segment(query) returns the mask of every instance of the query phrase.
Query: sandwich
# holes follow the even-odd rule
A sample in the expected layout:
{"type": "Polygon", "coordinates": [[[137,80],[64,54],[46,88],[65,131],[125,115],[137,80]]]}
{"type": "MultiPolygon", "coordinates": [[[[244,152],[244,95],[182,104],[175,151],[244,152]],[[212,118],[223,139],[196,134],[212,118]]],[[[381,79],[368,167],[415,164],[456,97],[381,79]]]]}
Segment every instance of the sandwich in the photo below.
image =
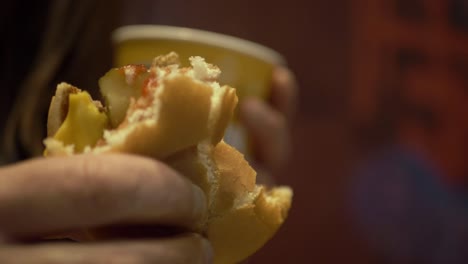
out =
{"type": "Polygon", "coordinates": [[[272,188],[256,184],[256,172],[245,159],[244,155],[223,140],[225,130],[231,120],[238,101],[235,88],[219,84],[220,69],[197,56],[191,57],[189,66],[182,67],[177,54],[172,52],[155,58],[149,68],[142,65],[130,65],[112,69],[98,81],[103,102],[93,100],[87,92],[66,83],[60,83],[51,101],[48,116],[47,131],[48,135],[44,142],[46,156],[64,155],[68,156],[84,153],[95,155],[103,155],[107,153],[122,152],[142,155],[163,161],[189,179],[205,192],[207,198],[208,216],[196,231],[208,238],[214,248],[214,262],[222,264],[238,263],[259,250],[276,232],[286,219],[292,200],[292,190],[286,186],[277,186],[272,188]]]}

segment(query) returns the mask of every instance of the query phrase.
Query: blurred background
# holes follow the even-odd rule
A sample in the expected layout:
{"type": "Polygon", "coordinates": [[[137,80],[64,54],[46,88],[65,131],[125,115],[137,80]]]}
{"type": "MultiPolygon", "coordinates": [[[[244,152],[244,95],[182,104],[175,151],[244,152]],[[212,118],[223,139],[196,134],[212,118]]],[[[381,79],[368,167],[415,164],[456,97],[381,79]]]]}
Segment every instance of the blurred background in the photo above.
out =
{"type": "Polygon", "coordinates": [[[467,263],[468,259],[460,253],[468,250],[466,220],[466,199],[453,197],[464,192],[464,179],[467,175],[468,67],[468,2],[463,0],[301,0],[279,1],[266,0],[248,1],[152,1],[138,0],[127,4],[126,24],[151,23],[191,27],[224,33],[252,40],[271,47],[284,55],[297,78],[300,88],[298,111],[293,126],[294,153],[287,173],[277,176],[279,182],[291,185],[295,191],[293,207],[289,219],[274,239],[252,258],[251,263],[448,263],[447,255],[454,257],[453,263],[467,263]],[[419,187],[427,185],[435,192],[419,192],[419,187]],[[447,204],[440,205],[441,196],[448,199],[447,204]],[[456,230],[448,231],[450,226],[457,226],[456,230]],[[414,183],[412,176],[421,178],[414,183]],[[425,222],[434,223],[420,228],[425,222]],[[396,146],[403,150],[394,152],[396,146]],[[452,204],[464,204],[460,208],[452,204]]]}
{"type": "MultiPolygon", "coordinates": [[[[278,183],[291,185],[295,192],[293,207],[286,223],[266,246],[252,257],[250,263],[468,263],[468,67],[468,0],[254,0],[189,0],[124,0],[124,10],[120,24],[159,24],[197,28],[237,36],[269,46],[284,55],[299,84],[298,110],[291,127],[294,149],[287,172],[276,175],[278,183]]],[[[63,41],[58,33],[49,49],[67,59],[76,67],[65,66],[60,80],[44,80],[44,85],[65,80],[82,87],[90,87],[109,65],[94,59],[105,56],[110,60],[110,44],[94,40],[101,32],[92,23],[110,29],[115,23],[106,17],[119,12],[113,1],[97,1],[99,6],[83,19],[91,29],[85,38],[63,41]],[[82,46],[74,56],[60,50],[68,42],[70,47],[82,46]]],[[[46,19],[42,16],[15,16],[9,9],[22,12],[44,8],[40,1],[35,1],[30,10],[23,10],[28,1],[8,1],[5,9],[0,9],[2,35],[14,35],[21,45],[5,37],[0,46],[1,56],[7,62],[1,65],[0,79],[8,85],[19,81],[30,66],[32,39],[37,38],[46,19]],[[14,61],[22,67],[13,72],[9,69],[14,61]],[[12,23],[23,23],[21,32],[12,23]],[[15,57],[11,51],[21,53],[22,57],[15,57]]],[[[7,102],[0,107],[2,127],[13,101],[12,94],[4,94],[7,102]]],[[[51,89],[37,96],[48,103],[51,89]]],[[[70,24],[64,23],[57,32],[70,32],[70,24]]],[[[65,21],[71,20],[78,10],[68,10],[65,21]]],[[[47,54],[38,60],[37,66],[51,57],[47,54]]],[[[83,30],[76,25],[77,36],[83,30]]],[[[20,113],[24,104],[20,96],[20,113]]],[[[30,130],[35,134],[43,127],[30,130]]],[[[56,64],[49,61],[55,71],[56,64]]]]}
{"type": "Polygon", "coordinates": [[[347,168],[351,151],[346,114],[349,109],[349,97],[351,86],[351,5],[349,1],[306,0],[278,1],[265,0],[247,1],[218,1],[214,0],[192,1],[177,0],[163,1],[137,0],[128,4],[125,24],[151,23],[190,27],[228,34],[251,40],[271,47],[284,55],[290,68],[294,71],[300,87],[299,110],[293,125],[294,152],[292,161],[286,174],[276,176],[279,183],[291,185],[295,192],[293,207],[288,220],[274,239],[252,258],[248,263],[340,263],[351,260],[361,263],[369,257],[360,246],[356,245],[356,238],[352,235],[344,213],[343,202],[347,168]],[[146,7],[142,13],[140,2],[146,7]]]}

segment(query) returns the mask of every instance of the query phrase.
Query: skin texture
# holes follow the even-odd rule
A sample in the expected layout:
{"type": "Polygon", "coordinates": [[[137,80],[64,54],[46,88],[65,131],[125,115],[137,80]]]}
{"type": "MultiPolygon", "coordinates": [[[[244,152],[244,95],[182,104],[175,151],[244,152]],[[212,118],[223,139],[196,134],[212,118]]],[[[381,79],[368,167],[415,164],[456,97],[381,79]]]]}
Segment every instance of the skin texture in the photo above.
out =
{"type": "Polygon", "coordinates": [[[252,136],[253,140],[255,156],[255,168],[257,171],[259,180],[268,183],[272,181],[271,176],[272,172],[282,171],[286,165],[291,155],[291,149],[290,126],[296,110],[298,88],[296,80],[293,74],[289,69],[283,67],[279,67],[274,70],[273,77],[272,94],[269,102],[265,102],[255,98],[248,98],[242,101],[240,105],[241,118],[247,129],[252,136]]]}
{"type": "Polygon", "coordinates": [[[121,263],[152,263],[156,258],[164,263],[184,263],[188,259],[193,259],[197,263],[210,263],[211,249],[207,242],[198,235],[190,234],[190,230],[205,216],[206,202],[202,191],[183,177],[160,162],[136,156],[113,154],[99,156],[83,155],[70,158],[42,158],[28,161],[0,169],[0,232],[3,244],[0,248],[0,263],[61,263],[65,260],[69,263],[97,263],[117,252],[124,257],[121,263]],[[137,239],[78,244],[47,243],[38,245],[22,244],[17,242],[26,239],[37,239],[47,235],[55,235],[82,229],[120,224],[118,223],[133,224],[174,225],[187,230],[186,234],[167,238],[137,239]],[[178,255],[174,252],[185,252],[178,255]]]}
{"type": "MultiPolygon", "coordinates": [[[[162,163],[154,160],[136,156],[119,154],[97,156],[85,155],[70,157],[39,158],[0,168],[0,263],[104,263],[148,263],[212,263],[212,248],[206,240],[191,232],[206,215],[205,197],[200,189],[162,163]],[[100,240],[90,243],[49,242],[35,243],[21,243],[25,241],[38,240],[45,236],[64,235],[86,241],[79,232],[83,229],[135,225],[143,225],[150,226],[175,226],[183,230],[176,235],[154,236],[122,236],[100,240]]],[[[240,106],[244,122],[255,140],[259,175],[263,172],[267,175],[285,165],[289,157],[290,150],[289,125],[295,110],[297,88],[294,76],[286,68],[279,68],[274,72],[271,105],[252,99],[245,100],[240,106]]]]}

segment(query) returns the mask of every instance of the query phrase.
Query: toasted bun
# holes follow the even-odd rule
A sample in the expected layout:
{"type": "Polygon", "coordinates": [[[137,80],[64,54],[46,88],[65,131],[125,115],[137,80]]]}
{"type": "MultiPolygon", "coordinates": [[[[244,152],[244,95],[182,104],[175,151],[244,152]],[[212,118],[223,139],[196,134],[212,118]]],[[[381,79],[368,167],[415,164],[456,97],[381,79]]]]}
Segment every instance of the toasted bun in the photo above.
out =
{"type": "MultiPolygon", "coordinates": [[[[228,86],[220,86],[217,79],[221,71],[216,67],[207,63],[200,57],[191,57],[191,67],[183,68],[179,66],[177,54],[173,53],[155,59],[149,71],[141,72],[141,66],[128,66],[108,73],[100,80],[100,84],[116,86],[121,88],[101,87],[103,96],[110,105],[105,106],[111,119],[107,126],[99,132],[102,136],[99,140],[85,135],[69,137],[74,131],[67,131],[67,127],[76,127],[69,123],[79,122],[81,127],[96,123],[98,113],[89,106],[88,118],[75,118],[76,103],[70,99],[70,94],[83,93],[78,89],[66,84],[60,84],[50,106],[48,125],[49,136],[45,141],[47,155],[72,155],[79,152],[74,144],[58,138],[57,134],[66,139],[72,138],[81,144],[89,142],[88,146],[81,151],[99,154],[113,152],[135,153],[162,160],[187,177],[204,191],[208,199],[209,217],[199,231],[211,241],[215,254],[215,263],[237,263],[255,252],[270,239],[285,220],[291,204],[292,192],[289,187],[280,187],[268,190],[263,186],[256,185],[256,174],[242,154],[222,140],[226,128],[232,117],[237,101],[235,89],[228,86]],[[126,114],[112,113],[113,109],[127,109],[126,114]]],[[[89,102],[84,99],[79,102],[89,102]]]]}
{"type": "Polygon", "coordinates": [[[69,103],[69,94],[75,94],[82,91],[77,88],[71,85],[64,83],[62,83],[57,86],[55,96],[53,96],[49,107],[47,127],[47,136],[54,136],[64,121],[68,111],[69,103]]]}

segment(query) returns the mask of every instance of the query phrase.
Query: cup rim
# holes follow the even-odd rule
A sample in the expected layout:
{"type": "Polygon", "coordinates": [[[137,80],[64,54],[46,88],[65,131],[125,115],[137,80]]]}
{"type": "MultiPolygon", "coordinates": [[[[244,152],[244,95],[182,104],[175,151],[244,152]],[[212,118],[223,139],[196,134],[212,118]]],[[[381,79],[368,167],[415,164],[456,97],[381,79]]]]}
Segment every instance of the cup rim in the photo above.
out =
{"type": "Polygon", "coordinates": [[[285,65],[287,60],[278,52],[261,44],[240,38],[224,34],[203,30],[193,28],[162,25],[127,25],[115,29],[112,33],[112,41],[117,44],[125,41],[137,39],[151,39],[155,38],[155,33],[162,39],[175,39],[183,41],[188,41],[222,47],[230,50],[237,51],[273,64],[285,65]]]}

